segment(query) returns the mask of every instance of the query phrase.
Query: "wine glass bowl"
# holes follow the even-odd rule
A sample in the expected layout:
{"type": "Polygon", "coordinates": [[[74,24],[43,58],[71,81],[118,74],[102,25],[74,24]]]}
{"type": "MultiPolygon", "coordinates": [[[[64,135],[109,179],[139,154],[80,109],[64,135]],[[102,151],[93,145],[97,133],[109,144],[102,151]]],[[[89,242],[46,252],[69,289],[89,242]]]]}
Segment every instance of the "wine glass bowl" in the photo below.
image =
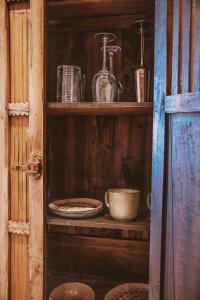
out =
{"type": "Polygon", "coordinates": [[[100,38],[102,39],[103,47],[103,63],[102,68],[98,73],[94,75],[92,82],[92,87],[93,101],[96,102],[104,102],[109,103],[114,101],[116,93],[116,80],[114,75],[107,69],[106,54],[106,50],[107,44],[115,40],[116,39],[116,35],[112,33],[96,33],[94,37],[95,39],[100,38]]]}

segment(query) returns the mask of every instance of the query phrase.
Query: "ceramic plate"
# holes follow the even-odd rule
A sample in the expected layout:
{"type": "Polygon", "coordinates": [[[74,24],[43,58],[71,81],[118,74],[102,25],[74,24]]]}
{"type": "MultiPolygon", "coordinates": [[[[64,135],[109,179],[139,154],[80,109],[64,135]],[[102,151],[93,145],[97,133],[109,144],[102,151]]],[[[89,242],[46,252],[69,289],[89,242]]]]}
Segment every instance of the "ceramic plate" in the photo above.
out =
{"type": "Polygon", "coordinates": [[[127,283],[118,286],[110,290],[106,295],[104,299],[105,300],[148,300],[149,288],[148,284],[136,283],[127,283]]]}
{"type": "Polygon", "coordinates": [[[49,208],[54,214],[67,218],[86,218],[97,215],[98,213],[102,211],[103,207],[103,203],[101,201],[93,199],[87,198],[74,198],[72,199],[68,199],[58,200],[54,201],[49,204],[49,208]]]}

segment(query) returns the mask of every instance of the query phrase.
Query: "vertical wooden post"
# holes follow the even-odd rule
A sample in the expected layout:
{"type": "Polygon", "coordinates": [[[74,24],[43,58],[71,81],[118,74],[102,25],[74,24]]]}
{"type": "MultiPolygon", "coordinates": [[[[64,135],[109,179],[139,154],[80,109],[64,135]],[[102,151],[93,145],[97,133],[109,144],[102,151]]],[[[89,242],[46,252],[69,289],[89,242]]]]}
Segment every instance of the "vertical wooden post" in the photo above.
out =
{"type": "MultiPolygon", "coordinates": [[[[45,46],[44,34],[45,24],[45,0],[32,0],[30,4],[30,22],[31,26],[30,35],[30,66],[29,97],[30,105],[29,128],[29,150],[30,156],[37,154],[43,161],[44,152],[44,148],[43,144],[44,138],[43,134],[44,126],[43,127],[44,121],[43,115],[44,111],[44,92],[45,88],[44,83],[44,68],[45,46]]],[[[31,176],[29,178],[29,203],[30,225],[30,299],[39,300],[43,300],[44,298],[43,292],[44,270],[44,223],[43,224],[44,215],[43,202],[44,194],[43,173],[40,178],[36,180],[31,176]]]]}
{"type": "Polygon", "coordinates": [[[9,211],[8,202],[8,126],[7,105],[10,96],[9,87],[9,35],[8,14],[7,5],[5,0],[0,0],[0,63],[1,68],[0,75],[0,139],[1,143],[0,160],[0,250],[1,254],[0,273],[0,299],[8,300],[8,264],[9,266],[8,257],[8,209],[9,211]]]}
{"type": "Polygon", "coordinates": [[[12,167],[25,164],[28,160],[27,154],[28,134],[28,110],[26,114],[22,111],[15,112],[16,107],[22,108],[25,104],[28,108],[28,85],[29,51],[28,47],[29,33],[29,3],[17,3],[9,5],[9,19],[10,57],[10,80],[11,84],[10,89],[9,118],[9,165],[10,170],[9,183],[10,190],[9,201],[9,222],[10,244],[10,264],[9,268],[10,274],[10,282],[9,294],[10,299],[21,300],[25,300],[29,299],[29,256],[28,247],[29,233],[22,230],[17,232],[14,225],[19,226],[22,224],[29,228],[29,217],[27,212],[28,208],[29,196],[27,185],[29,179],[26,173],[12,167]],[[10,107],[14,107],[13,111],[10,107]]]}
{"type": "Polygon", "coordinates": [[[166,93],[167,80],[166,76],[167,72],[167,29],[167,0],[156,0],[155,23],[155,30],[156,34],[155,39],[155,53],[156,61],[155,59],[154,96],[154,110],[153,133],[153,146],[152,179],[152,199],[153,197],[151,215],[151,233],[150,240],[151,238],[150,251],[150,291],[149,300],[160,300],[161,263],[162,241],[162,225],[163,220],[162,216],[163,212],[163,194],[164,176],[165,144],[165,120],[164,101],[166,93]]]}

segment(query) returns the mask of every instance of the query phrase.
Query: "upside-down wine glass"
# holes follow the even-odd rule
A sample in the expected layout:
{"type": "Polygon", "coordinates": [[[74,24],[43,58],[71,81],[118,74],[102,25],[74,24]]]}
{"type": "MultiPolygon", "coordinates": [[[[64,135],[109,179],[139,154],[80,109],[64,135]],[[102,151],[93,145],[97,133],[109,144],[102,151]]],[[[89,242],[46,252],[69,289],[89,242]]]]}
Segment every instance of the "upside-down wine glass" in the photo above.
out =
{"type": "Polygon", "coordinates": [[[113,41],[117,38],[116,37],[113,33],[99,33],[94,36],[95,39],[100,38],[102,38],[103,44],[103,62],[102,69],[93,77],[92,84],[93,101],[96,102],[104,102],[109,103],[114,101],[116,92],[116,80],[113,74],[107,69],[106,54],[106,48],[108,43],[113,41]]]}
{"type": "MultiPolygon", "coordinates": [[[[109,54],[110,71],[110,73],[114,75],[114,61],[113,63],[114,58],[114,54],[118,54],[116,53],[121,52],[121,47],[117,46],[107,46],[106,49],[109,54]]],[[[116,77],[116,101],[119,102],[121,101],[121,97],[123,92],[123,88],[121,83],[116,77]]]]}

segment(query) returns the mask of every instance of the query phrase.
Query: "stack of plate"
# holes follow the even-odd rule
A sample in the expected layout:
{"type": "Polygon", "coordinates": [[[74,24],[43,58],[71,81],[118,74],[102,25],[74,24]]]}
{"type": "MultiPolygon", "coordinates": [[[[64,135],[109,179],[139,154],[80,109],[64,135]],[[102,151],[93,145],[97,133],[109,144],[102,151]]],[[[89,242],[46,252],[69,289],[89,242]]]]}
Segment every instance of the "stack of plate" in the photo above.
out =
{"type": "Polygon", "coordinates": [[[67,218],[75,218],[79,219],[84,218],[88,218],[94,216],[95,216],[100,213],[103,209],[103,204],[101,201],[93,199],[87,198],[75,198],[71,199],[67,199],[57,200],[52,202],[48,205],[51,212],[59,216],[67,218]]]}

